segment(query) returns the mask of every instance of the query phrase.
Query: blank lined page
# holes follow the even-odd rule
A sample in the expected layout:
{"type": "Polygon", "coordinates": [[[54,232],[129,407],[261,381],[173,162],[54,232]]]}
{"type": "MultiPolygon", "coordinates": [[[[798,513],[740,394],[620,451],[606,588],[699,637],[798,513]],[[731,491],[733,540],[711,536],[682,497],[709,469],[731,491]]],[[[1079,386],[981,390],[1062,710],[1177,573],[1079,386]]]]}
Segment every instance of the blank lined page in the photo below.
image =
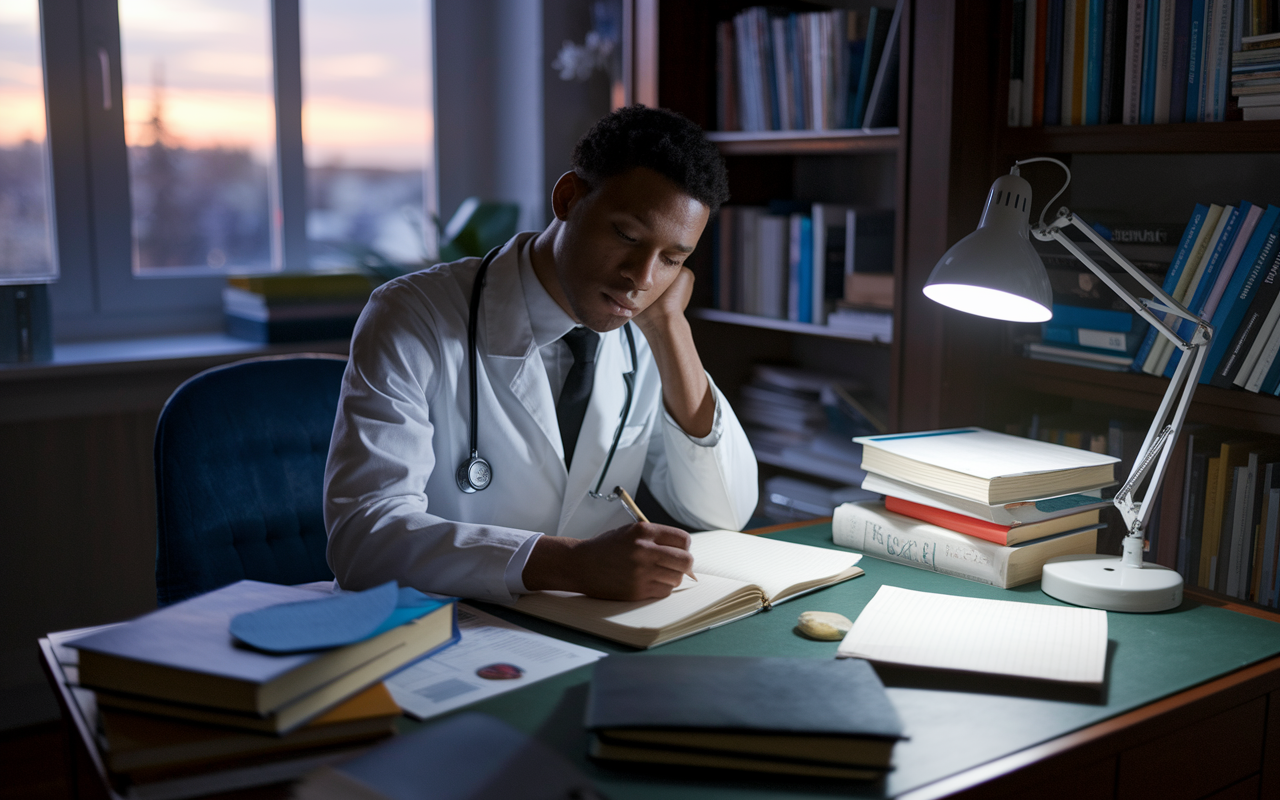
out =
{"type": "Polygon", "coordinates": [[[1104,681],[1107,645],[1107,617],[1101,610],[971,598],[914,591],[883,585],[858,617],[837,650],[840,657],[858,657],[877,662],[995,674],[1082,684],[1100,684],[1104,681]]]}
{"type": "Polygon", "coordinates": [[[578,594],[552,591],[537,592],[521,596],[514,605],[515,610],[554,620],[585,620],[596,619],[623,626],[642,629],[663,629],[681,622],[687,618],[720,604],[744,588],[742,582],[710,575],[698,574],[699,579],[696,583],[687,579],[668,598],[628,602],[593,598],[578,594]]]}
{"type": "Polygon", "coordinates": [[[862,554],[847,551],[815,547],[728,531],[708,531],[692,534],[690,550],[694,558],[694,569],[697,574],[706,573],[759,586],[771,600],[787,588],[797,584],[834,577],[858,563],[862,554]]]}

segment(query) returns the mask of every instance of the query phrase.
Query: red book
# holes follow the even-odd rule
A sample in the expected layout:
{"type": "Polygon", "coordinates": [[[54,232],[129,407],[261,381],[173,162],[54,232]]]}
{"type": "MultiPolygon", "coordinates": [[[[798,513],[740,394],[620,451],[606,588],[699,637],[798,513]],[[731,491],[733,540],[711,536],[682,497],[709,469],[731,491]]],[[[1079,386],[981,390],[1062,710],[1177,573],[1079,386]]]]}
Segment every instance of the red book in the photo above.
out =
{"type": "Polygon", "coordinates": [[[886,496],[885,506],[890,511],[1004,546],[1012,545],[1098,524],[1100,514],[1097,509],[1029,524],[1011,527],[1002,526],[988,521],[894,497],[886,496]]]}

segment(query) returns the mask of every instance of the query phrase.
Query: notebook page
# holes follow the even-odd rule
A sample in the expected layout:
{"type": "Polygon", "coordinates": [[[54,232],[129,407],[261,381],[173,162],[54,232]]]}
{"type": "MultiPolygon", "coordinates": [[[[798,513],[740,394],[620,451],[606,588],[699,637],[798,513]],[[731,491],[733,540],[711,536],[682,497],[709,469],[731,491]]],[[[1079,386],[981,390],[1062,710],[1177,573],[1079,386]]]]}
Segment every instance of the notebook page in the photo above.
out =
{"type": "Polygon", "coordinates": [[[694,557],[694,570],[700,576],[705,573],[757,585],[764,590],[766,597],[772,598],[790,586],[834,576],[854,565],[861,559],[862,554],[798,544],[727,531],[709,531],[692,534],[690,550],[694,557]]]}
{"type": "Polygon", "coordinates": [[[521,596],[514,606],[516,610],[554,620],[595,619],[630,628],[663,629],[699,612],[717,605],[743,588],[743,582],[698,573],[698,582],[686,580],[667,598],[629,602],[591,598],[584,595],[562,592],[537,592],[521,596]]]}
{"type": "Polygon", "coordinates": [[[1085,684],[1100,684],[1104,681],[1107,644],[1107,614],[1100,610],[962,597],[914,591],[883,585],[857,618],[838,649],[837,655],[911,666],[950,669],[1085,684]]]}

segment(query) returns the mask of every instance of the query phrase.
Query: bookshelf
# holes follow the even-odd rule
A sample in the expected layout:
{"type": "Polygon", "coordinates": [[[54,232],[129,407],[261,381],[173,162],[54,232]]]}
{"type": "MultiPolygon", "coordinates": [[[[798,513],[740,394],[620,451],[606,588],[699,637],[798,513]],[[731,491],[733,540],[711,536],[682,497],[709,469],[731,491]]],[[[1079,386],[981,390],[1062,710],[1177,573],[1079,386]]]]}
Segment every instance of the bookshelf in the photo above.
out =
{"type": "MultiPolygon", "coordinates": [[[[892,207],[895,211],[895,276],[900,284],[905,229],[902,204],[907,171],[906,157],[911,28],[909,0],[899,27],[899,126],[886,128],[770,131],[717,131],[716,26],[750,7],[768,5],[771,11],[820,11],[833,8],[867,10],[873,5],[892,12],[893,0],[770,3],[721,0],[695,3],[654,0],[632,4],[632,90],[627,97],[673,109],[700,124],[727,159],[732,205],[764,205],[774,200],[833,203],[865,207],[892,207]]],[[[689,262],[699,279],[689,314],[704,363],[719,387],[735,402],[755,363],[785,364],[844,375],[872,389],[877,403],[887,409],[890,423],[895,425],[899,382],[896,364],[901,357],[896,325],[892,344],[835,327],[755,316],[716,308],[712,296],[711,228],[689,262]]],[[[831,476],[809,472],[765,455],[760,458],[762,480],[781,473],[838,484],[831,476]]]]}
{"type": "MultiPolygon", "coordinates": [[[[1071,164],[1074,184],[1061,201],[1091,221],[1090,212],[1100,209],[1124,213],[1133,221],[1185,221],[1194,203],[1238,204],[1243,199],[1258,204],[1280,204],[1280,185],[1259,175],[1275,176],[1280,159],[1280,121],[1238,121],[1129,125],[1011,127],[1006,124],[1013,0],[1005,0],[983,29],[957,21],[955,44],[957,64],[966,64],[987,83],[989,102],[974,130],[989,146],[975,161],[987,164],[986,182],[1007,171],[1016,158],[1051,154],[1071,164]]],[[[997,323],[967,342],[986,346],[997,357],[964,370],[944,367],[944,383],[973,397],[973,420],[998,430],[1035,412],[1066,418],[1102,413],[1142,420],[1157,407],[1169,381],[1134,372],[1113,372],[1023,358],[1018,345],[1027,329],[997,323]]],[[[1221,433],[1224,439],[1269,441],[1280,437],[1280,397],[1203,385],[1198,387],[1186,422],[1221,433]]],[[[1181,519],[1188,502],[1188,469],[1185,457],[1166,477],[1156,529],[1162,557],[1169,558],[1164,538],[1173,532],[1183,547],[1185,531],[1197,537],[1203,532],[1181,519]]],[[[1039,213],[1039,204],[1056,190],[1057,178],[1046,171],[1043,178],[1029,177],[1038,196],[1033,200],[1032,217],[1039,213]]],[[[1186,589],[1194,595],[1250,605],[1249,601],[1197,586],[1193,570],[1186,589]]],[[[966,201],[975,217],[982,202],[975,177],[974,193],[966,201]]]]}

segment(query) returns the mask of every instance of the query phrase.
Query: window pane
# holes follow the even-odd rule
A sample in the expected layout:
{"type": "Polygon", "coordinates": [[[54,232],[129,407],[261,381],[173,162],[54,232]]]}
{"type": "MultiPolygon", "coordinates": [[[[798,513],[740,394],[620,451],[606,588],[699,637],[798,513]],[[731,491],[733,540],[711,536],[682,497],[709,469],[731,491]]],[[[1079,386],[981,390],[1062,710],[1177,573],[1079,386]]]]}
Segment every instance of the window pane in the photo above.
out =
{"type": "Polygon", "coordinates": [[[383,0],[374,4],[357,4],[344,0],[303,0],[301,5],[303,66],[303,130],[308,189],[307,229],[315,267],[334,266],[355,261],[385,259],[402,265],[424,260],[423,183],[428,151],[426,0],[383,0]]]}
{"type": "Polygon", "coordinates": [[[136,272],[190,268],[264,269],[272,266],[270,179],[275,143],[269,0],[119,0],[125,129],[130,172],[136,272]]]}
{"type": "Polygon", "coordinates": [[[47,154],[46,115],[37,0],[4,0],[0,5],[0,167],[0,283],[26,283],[49,280],[58,276],[52,253],[50,222],[50,185],[47,154]]]}

